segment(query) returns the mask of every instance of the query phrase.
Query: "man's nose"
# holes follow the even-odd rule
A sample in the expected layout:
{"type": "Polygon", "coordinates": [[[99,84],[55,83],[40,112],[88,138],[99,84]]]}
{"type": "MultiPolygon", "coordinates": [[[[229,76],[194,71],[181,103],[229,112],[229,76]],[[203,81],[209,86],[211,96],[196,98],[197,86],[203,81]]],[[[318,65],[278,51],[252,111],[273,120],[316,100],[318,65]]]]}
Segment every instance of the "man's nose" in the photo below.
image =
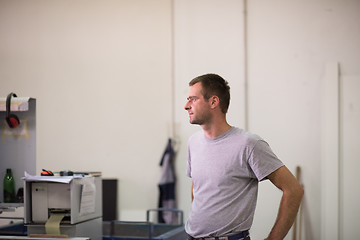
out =
{"type": "Polygon", "coordinates": [[[189,100],[185,105],[184,108],[185,110],[189,110],[191,108],[189,104],[189,100]]]}

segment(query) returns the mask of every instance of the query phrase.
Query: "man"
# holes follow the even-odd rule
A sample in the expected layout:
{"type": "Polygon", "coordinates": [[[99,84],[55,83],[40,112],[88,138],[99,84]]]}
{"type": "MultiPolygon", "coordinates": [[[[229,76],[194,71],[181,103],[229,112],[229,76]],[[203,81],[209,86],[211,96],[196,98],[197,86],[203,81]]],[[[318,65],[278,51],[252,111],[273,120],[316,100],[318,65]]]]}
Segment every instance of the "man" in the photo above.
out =
{"type": "Polygon", "coordinates": [[[230,88],[223,78],[215,74],[205,74],[194,79],[189,83],[190,89],[185,108],[188,112],[190,123],[200,125],[203,131],[198,132],[191,136],[188,143],[188,158],[187,175],[192,178],[192,203],[189,218],[185,227],[189,239],[225,239],[229,240],[250,239],[249,230],[252,224],[257,198],[258,182],[267,179],[283,192],[281,203],[275,223],[267,239],[282,239],[286,236],[294,221],[304,192],[301,186],[291,173],[275,155],[267,143],[258,136],[227,124],[226,115],[230,100],[230,88]]]}

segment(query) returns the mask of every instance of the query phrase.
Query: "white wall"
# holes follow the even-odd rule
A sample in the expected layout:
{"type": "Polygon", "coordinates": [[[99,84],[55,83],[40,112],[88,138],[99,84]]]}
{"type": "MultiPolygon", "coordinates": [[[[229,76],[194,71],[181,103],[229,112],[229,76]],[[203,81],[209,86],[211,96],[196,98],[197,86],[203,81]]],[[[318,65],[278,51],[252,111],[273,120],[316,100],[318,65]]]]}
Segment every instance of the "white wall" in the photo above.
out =
{"type": "MultiPolygon", "coordinates": [[[[302,179],[305,189],[305,193],[303,205],[303,239],[331,239],[321,235],[322,221],[322,216],[336,217],[337,206],[333,206],[332,213],[322,211],[323,207],[322,190],[326,189],[331,192],[337,191],[337,182],[322,182],[322,167],[326,164],[327,158],[322,163],[322,144],[323,138],[321,113],[322,91],[322,80],[325,74],[326,67],[329,62],[339,62],[341,76],[359,75],[360,69],[359,63],[360,57],[360,27],[360,1],[282,1],[248,1],[248,13],[249,97],[249,126],[250,130],[258,133],[267,139],[277,154],[287,165],[294,172],[296,164],[302,167],[302,179]]],[[[276,198],[270,186],[264,185],[260,188],[259,206],[255,220],[254,227],[259,227],[261,233],[271,226],[271,221],[263,221],[270,215],[260,215],[260,211],[276,213],[269,199],[276,198]]],[[[325,227],[332,239],[338,239],[337,230],[329,226],[325,227]]]]}
{"type": "MultiPolygon", "coordinates": [[[[322,183],[321,121],[322,79],[328,62],[339,62],[341,76],[360,75],[360,27],[360,1],[321,0],[315,1],[247,1],[247,32],[244,31],[244,1],[201,0],[91,1],[24,1],[2,0],[0,4],[0,96],[6,96],[10,91],[37,98],[37,169],[46,168],[54,170],[97,170],[103,172],[104,177],[117,177],[120,182],[119,206],[121,220],[144,220],[144,211],[157,205],[158,164],[167,139],[172,134],[171,125],[176,135],[178,154],[176,159],[179,207],[187,214],[190,204],[190,180],[185,177],[187,138],[200,127],[189,125],[184,107],[189,81],[195,76],[208,72],[220,73],[229,81],[232,88],[232,100],[229,112],[229,123],[241,127],[247,124],[249,130],[260,135],[268,141],[275,152],[293,173],[297,165],[302,166],[302,181],[305,187],[302,230],[303,239],[321,239],[322,217],[322,189],[332,190],[332,183],[322,183]],[[248,116],[244,116],[246,104],[244,96],[248,82],[248,116]],[[247,41],[247,58],[245,63],[244,37],[247,41]],[[243,74],[247,70],[248,78],[243,74]]],[[[253,239],[264,239],[274,222],[280,194],[270,183],[260,183],[259,199],[252,232],[253,239]]]]}
{"type": "Polygon", "coordinates": [[[5,96],[12,90],[20,96],[29,96],[37,99],[37,167],[38,173],[43,168],[55,171],[65,170],[84,171],[101,171],[104,177],[119,178],[119,199],[120,217],[124,219],[145,219],[145,210],[157,206],[157,183],[160,171],[159,162],[170,133],[169,127],[171,122],[171,53],[171,1],[158,0],[144,1],[139,0],[119,1],[61,1],[34,0],[30,1],[0,1],[0,95],[5,96]]]}

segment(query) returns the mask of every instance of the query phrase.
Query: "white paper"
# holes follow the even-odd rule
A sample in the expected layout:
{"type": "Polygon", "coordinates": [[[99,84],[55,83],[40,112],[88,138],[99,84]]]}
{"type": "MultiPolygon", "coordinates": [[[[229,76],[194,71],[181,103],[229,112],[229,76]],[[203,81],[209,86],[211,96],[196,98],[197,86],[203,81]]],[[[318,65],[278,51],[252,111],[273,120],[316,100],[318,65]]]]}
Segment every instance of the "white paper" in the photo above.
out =
{"type": "Polygon", "coordinates": [[[33,176],[25,172],[25,176],[23,179],[26,181],[32,181],[43,182],[41,181],[48,182],[67,183],[70,183],[73,179],[78,178],[83,178],[80,176],[33,176]]]}
{"type": "MultiPolygon", "coordinates": [[[[10,110],[13,111],[28,111],[29,107],[29,103],[30,97],[12,97],[11,100],[11,106],[10,110]]],[[[0,111],[6,111],[6,98],[0,98],[0,111]]]]}
{"type": "Polygon", "coordinates": [[[80,211],[80,216],[88,214],[96,212],[95,211],[95,201],[96,193],[95,178],[93,177],[86,177],[81,180],[82,188],[81,192],[80,211]]]}

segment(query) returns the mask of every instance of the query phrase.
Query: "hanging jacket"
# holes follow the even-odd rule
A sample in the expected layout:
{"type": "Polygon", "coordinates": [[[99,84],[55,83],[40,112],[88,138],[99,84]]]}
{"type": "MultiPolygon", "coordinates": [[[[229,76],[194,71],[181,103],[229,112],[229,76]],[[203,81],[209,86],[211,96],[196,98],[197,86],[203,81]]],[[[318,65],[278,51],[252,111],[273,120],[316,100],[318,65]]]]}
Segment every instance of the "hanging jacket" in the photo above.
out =
{"type": "MultiPolygon", "coordinates": [[[[158,185],[159,189],[159,201],[158,208],[168,208],[172,209],[176,208],[175,186],[176,180],[173,162],[175,154],[172,145],[171,139],[169,139],[165,150],[161,159],[160,165],[162,169],[161,177],[158,185]]],[[[158,222],[161,223],[172,224],[176,224],[177,220],[176,213],[168,211],[161,211],[158,215],[158,222]]]]}

